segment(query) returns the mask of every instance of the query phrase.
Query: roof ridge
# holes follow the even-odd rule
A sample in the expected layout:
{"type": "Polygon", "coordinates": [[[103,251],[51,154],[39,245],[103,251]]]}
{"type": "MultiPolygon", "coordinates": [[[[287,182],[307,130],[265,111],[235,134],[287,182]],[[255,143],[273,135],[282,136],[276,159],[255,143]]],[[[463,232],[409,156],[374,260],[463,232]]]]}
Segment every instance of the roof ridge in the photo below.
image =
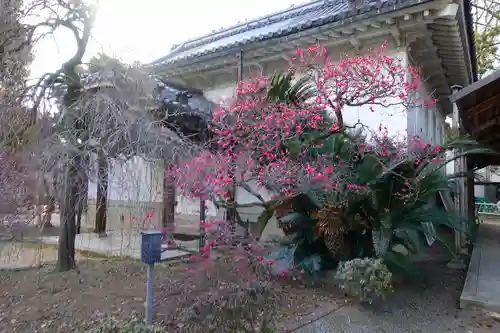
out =
{"type": "Polygon", "coordinates": [[[171,54],[175,52],[184,51],[198,46],[237,34],[242,32],[259,28],[262,26],[271,24],[299,15],[306,13],[311,10],[315,10],[324,5],[333,5],[340,2],[348,1],[350,0],[307,0],[309,1],[295,5],[291,5],[287,8],[260,16],[255,18],[249,19],[227,27],[223,27],[218,30],[212,30],[212,32],[186,40],[184,42],[174,45],[171,49],[171,54]],[[264,22],[259,22],[259,21],[267,20],[264,22]],[[300,9],[304,9],[301,12],[300,9]]]}

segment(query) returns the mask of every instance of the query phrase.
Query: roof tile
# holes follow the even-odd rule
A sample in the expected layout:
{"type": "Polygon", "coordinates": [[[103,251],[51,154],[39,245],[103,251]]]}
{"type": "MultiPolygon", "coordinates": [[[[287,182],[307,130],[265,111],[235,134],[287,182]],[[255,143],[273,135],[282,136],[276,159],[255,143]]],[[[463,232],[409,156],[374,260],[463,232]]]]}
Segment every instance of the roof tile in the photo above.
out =
{"type": "Polygon", "coordinates": [[[245,22],[232,27],[219,30],[205,36],[190,40],[175,46],[169,54],[151,63],[151,66],[169,64],[173,65],[177,62],[218,52],[247,44],[276,38],[299,32],[306,29],[323,25],[370,12],[382,10],[389,11],[427,1],[429,0],[372,0],[364,1],[362,6],[353,6],[354,0],[314,0],[307,3],[289,8],[285,10],[267,15],[263,17],[245,22]]]}

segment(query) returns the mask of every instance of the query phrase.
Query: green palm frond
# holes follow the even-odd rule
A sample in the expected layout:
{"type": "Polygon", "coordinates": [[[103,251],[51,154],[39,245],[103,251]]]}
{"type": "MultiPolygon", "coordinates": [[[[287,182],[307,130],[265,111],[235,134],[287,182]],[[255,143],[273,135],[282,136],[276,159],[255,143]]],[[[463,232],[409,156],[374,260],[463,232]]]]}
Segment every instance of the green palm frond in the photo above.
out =
{"type": "Polygon", "coordinates": [[[314,89],[311,80],[307,77],[302,77],[294,82],[294,74],[290,72],[286,73],[276,73],[272,76],[270,85],[267,94],[268,101],[275,103],[293,104],[297,105],[305,101],[314,95],[314,89]]]}

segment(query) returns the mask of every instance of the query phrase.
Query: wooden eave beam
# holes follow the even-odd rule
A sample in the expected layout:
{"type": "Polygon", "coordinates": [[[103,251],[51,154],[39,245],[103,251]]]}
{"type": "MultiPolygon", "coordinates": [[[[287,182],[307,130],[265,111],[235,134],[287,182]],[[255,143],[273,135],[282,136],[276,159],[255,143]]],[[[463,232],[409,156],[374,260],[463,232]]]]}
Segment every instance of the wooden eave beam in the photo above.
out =
{"type": "Polygon", "coordinates": [[[464,111],[471,115],[477,115],[483,112],[488,110],[490,106],[500,105],[500,94],[491,97],[481,102],[473,107],[468,109],[464,111]]]}

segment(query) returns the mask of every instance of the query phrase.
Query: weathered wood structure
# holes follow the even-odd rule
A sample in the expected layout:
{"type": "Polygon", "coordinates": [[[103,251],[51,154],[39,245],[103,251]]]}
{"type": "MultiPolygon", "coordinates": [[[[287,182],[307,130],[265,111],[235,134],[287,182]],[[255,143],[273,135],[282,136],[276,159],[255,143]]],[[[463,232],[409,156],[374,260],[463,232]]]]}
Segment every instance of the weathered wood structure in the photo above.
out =
{"type": "MultiPolygon", "coordinates": [[[[451,100],[457,105],[464,131],[477,141],[500,151],[500,70],[499,70],[486,77],[467,86],[453,94],[451,100]]],[[[493,164],[497,164],[498,160],[491,160],[486,155],[481,158],[475,160],[474,164],[478,166],[484,166],[493,164]]]]}
{"type": "MultiPolygon", "coordinates": [[[[453,126],[456,127],[461,135],[468,135],[473,139],[482,144],[500,153],[500,70],[486,77],[467,86],[461,89],[458,87],[450,99],[454,104],[454,122],[453,126]]],[[[474,181],[473,171],[490,165],[500,165],[500,156],[489,154],[476,154],[460,158],[456,162],[455,172],[465,173],[467,177],[458,182],[458,205],[462,213],[472,219],[475,218],[475,204],[474,181]]],[[[465,241],[463,235],[455,240],[460,245],[465,245],[465,241]]]]}

